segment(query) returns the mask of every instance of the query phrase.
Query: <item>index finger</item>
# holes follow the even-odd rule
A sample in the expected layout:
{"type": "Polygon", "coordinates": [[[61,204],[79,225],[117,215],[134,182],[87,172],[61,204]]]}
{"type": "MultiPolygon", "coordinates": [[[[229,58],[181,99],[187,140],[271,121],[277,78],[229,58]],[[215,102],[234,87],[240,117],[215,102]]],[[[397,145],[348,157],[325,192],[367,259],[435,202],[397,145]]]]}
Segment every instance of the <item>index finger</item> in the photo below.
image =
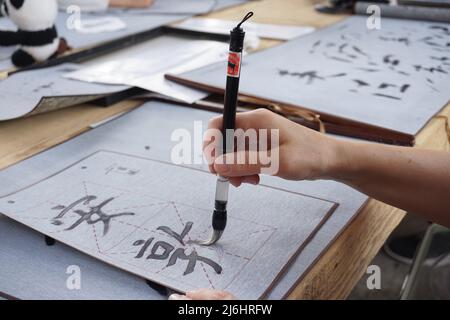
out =
{"type": "MultiPolygon", "coordinates": [[[[253,128],[262,128],[271,129],[273,126],[273,117],[278,115],[266,109],[260,108],[255,110],[243,112],[239,112],[236,114],[235,127],[241,129],[245,130],[253,128]]],[[[211,119],[208,124],[208,129],[215,129],[222,130],[223,122],[223,116],[218,116],[211,119]]]]}

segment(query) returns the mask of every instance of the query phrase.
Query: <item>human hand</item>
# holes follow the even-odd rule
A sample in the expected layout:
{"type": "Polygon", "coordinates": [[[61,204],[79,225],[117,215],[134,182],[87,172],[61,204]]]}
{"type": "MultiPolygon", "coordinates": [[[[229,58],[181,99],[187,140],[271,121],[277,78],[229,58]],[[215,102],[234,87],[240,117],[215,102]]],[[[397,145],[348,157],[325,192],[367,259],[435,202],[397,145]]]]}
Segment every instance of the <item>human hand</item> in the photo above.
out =
{"type": "Polygon", "coordinates": [[[200,289],[198,290],[190,291],[185,294],[187,295],[172,294],[169,298],[169,300],[236,300],[236,298],[232,294],[225,291],[206,289],[200,289]]]}
{"type": "MultiPolygon", "coordinates": [[[[295,123],[266,109],[259,109],[251,112],[238,113],[236,117],[236,129],[241,129],[245,132],[249,129],[254,129],[259,133],[261,129],[278,130],[279,136],[278,145],[271,140],[270,131],[267,136],[257,135],[258,140],[267,139],[268,149],[272,157],[275,153],[279,156],[273,158],[279,162],[277,170],[272,174],[288,180],[311,180],[327,178],[331,172],[337,152],[338,141],[325,135],[295,123]]],[[[207,130],[203,148],[211,172],[229,178],[230,183],[237,187],[243,183],[258,184],[260,179],[259,175],[267,165],[258,161],[253,163],[248,159],[259,159],[260,149],[253,150],[247,145],[245,150],[238,150],[234,152],[216,157],[212,147],[216,141],[207,130]],[[245,163],[237,163],[237,158],[245,159],[245,163]]],[[[218,131],[222,126],[222,116],[211,119],[207,128],[218,131]]]]}

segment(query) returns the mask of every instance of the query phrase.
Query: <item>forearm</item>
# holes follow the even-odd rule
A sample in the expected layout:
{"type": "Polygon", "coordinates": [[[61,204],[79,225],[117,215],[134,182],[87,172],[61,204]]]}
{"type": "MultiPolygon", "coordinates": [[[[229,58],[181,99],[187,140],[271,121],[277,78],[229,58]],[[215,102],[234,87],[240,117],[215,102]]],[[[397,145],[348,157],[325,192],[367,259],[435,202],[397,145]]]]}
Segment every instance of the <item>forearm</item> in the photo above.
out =
{"type": "Polygon", "coordinates": [[[402,209],[420,214],[434,222],[450,226],[450,153],[412,148],[390,146],[342,141],[335,141],[336,159],[328,174],[331,178],[343,182],[372,197],[402,209]]]}
{"type": "MultiPolygon", "coordinates": [[[[299,125],[269,111],[262,109],[241,113],[236,116],[236,127],[242,129],[278,129],[280,138],[273,151],[279,155],[273,165],[278,164],[277,176],[291,180],[306,180],[329,179],[339,181],[355,188],[369,196],[405,210],[419,214],[430,220],[450,227],[450,153],[412,148],[388,146],[374,143],[364,143],[336,139],[299,125]]],[[[262,163],[251,163],[237,164],[232,160],[243,154],[229,154],[213,159],[212,172],[228,177],[235,187],[245,183],[257,183],[264,167],[262,163]]],[[[211,120],[208,129],[220,130],[223,122],[221,116],[211,120]]],[[[254,151],[246,150],[243,155],[248,160],[251,155],[258,158],[254,151]]],[[[208,147],[211,141],[206,144],[205,154],[208,158],[208,147]]]]}

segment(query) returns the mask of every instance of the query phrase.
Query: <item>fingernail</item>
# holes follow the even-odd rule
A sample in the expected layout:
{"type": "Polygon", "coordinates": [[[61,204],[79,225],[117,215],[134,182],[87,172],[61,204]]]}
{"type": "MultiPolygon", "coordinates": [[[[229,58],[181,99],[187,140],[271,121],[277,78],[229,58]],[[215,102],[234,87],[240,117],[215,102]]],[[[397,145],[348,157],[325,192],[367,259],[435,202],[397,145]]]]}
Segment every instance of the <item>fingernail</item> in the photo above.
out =
{"type": "Polygon", "coordinates": [[[168,299],[171,300],[183,300],[183,296],[182,296],[178,294],[174,294],[170,295],[168,299]]]}
{"type": "Polygon", "coordinates": [[[237,188],[241,186],[241,184],[243,183],[239,182],[230,181],[230,182],[233,186],[237,188]]]}
{"type": "Polygon", "coordinates": [[[243,179],[243,183],[252,184],[252,185],[256,185],[258,184],[256,180],[254,178],[250,178],[246,177],[243,179]]]}

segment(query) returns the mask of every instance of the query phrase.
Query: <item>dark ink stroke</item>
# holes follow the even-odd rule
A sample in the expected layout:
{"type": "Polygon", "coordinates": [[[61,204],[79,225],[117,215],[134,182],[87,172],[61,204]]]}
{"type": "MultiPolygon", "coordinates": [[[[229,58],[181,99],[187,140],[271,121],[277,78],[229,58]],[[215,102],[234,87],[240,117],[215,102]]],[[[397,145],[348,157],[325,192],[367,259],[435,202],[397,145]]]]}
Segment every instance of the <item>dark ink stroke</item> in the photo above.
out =
{"type": "Polygon", "coordinates": [[[151,238],[146,241],[142,240],[138,240],[133,243],[133,246],[138,246],[143,245],[138,253],[135,257],[136,258],[142,258],[144,254],[147,249],[151,244],[153,242],[154,238],[151,238]]]}
{"type": "Polygon", "coordinates": [[[184,260],[188,260],[188,264],[186,269],[183,275],[187,275],[193,272],[195,268],[197,261],[201,261],[207,264],[212,267],[217,274],[221,274],[222,270],[222,267],[211,259],[205,257],[199,256],[195,250],[188,255],[186,255],[184,249],[178,248],[173,254],[169,260],[167,266],[175,265],[178,259],[184,260]]]}
{"type": "Polygon", "coordinates": [[[318,41],[317,41],[313,44],[311,50],[310,48],[310,52],[311,54],[315,52],[316,48],[321,44],[321,40],[320,40],[318,41]]]}
{"type": "Polygon", "coordinates": [[[410,87],[410,85],[408,84],[404,84],[400,89],[401,93],[405,93],[410,87]]]}
{"type": "Polygon", "coordinates": [[[379,69],[371,68],[358,68],[356,69],[371,73],[375,72],[379,72],[380,71],[379,69]]]}
{"type": "Polygon", "coordinates": [[[338,49],[338,52],[342,54],[343,52],[344,54],[344,50],[348,45],[348,43],[343,43],[345,44],[340,45],[338,49]]]}
{"type": "Polygon", "coordinates": [[[397,87],[396,85],[387,83],[381,83],[378,88],[381,89],[385,89],[391,87],[397,87]]]}
{"type": "Polygon", "coordinates": [[[188,234],[191,229],[193,225],[193,222],[188,222],[184,228],[184,229],[181,234],[179,234],[174,231],[170,228],[166,226],[161,226],[156,229],[159,230],[160,230],[166,233],[170,236],[176,239],[180,244],[185,245],[184,240],[183,242],[184,237],[188,234]]]}
{"type": "MultiPolygon", "coordinates": [[[[187,260],[188,262],[187,266],[183,274],[185,276],[193,272],[198,261],[202,262],[210,266],[217,274],[221,274],[222,268],[218,263],[208,258],[198,255],[195,249],[189,254],[186,254],[186,248],[175,248],[175,246],[165,241],[157,241],[150,250],[150,254],[145,258],[148,260],[168,260],[166,267],[174,266],[178,260],[187,260]]],[[[185,243],[184,239],[188,234],[192,228],[194,222],[187,222],[182,232],[178,233],[174,231],[169,227],[163,226],[158,227],[157,230],[163,231],[170,237],[174,239],[184,247],[185,247],[185,243]]],[[[142,246],[135,258],[142,258],[155,239],[154,237],[145,240],[138,240],[133,243],[133,246],[142,246]]]]}
{"type": "Polygon", "coordinates": [[[432,25],[434,26],[430,26],[430,29],[442,31],[445,35],[450,35],[450,28],[444,26],[436,25],[432,25]]]}
{"type": "Polygon", "coordinates": [[[406,44],[404,45],[409,46],[410,44],[410,39],[406,37],[402,37],[396,38],[398,37],[392,37],[380,36],[379,39],[383,41],[390,42],[396,42],[406,44]]]}
{"type": "Polygon", "coordinates": [[[384,94],[378,93],[373,93],[374,96],[382,97],[391,99],[396,100],[401,100],[401,98],[394,96],[384,94]]]}
{"type": "Polygon", "coordinates": [[[157,241],[159,242],[156,242],[152,249],[150,255],[145,259],[163,260],[167,260],[165,259],[169,258],[170,253],[174,250],[174,246],[166,242],[162,241],[157,241]],[[163,251],[162,253],[158,253],[160,248],[164,250],[163,251]]]}
{"type": "Polygon", "coordinates": [[[362,49],[360,49],[360,48],[356,46],[352,46],[353,50],[359,54],[368,58],[370,58],[369,55],[362,51],[362,49]]]}
{"type": "Polygon", "coordinates": [[[327,77],[330,78],[343,77],[347,75],[346,73],[337,73],[339,74],[334,74],[327,77]]]}
{"type": "Polygon", "coordinates": [[[442,61],[440,62],[450,61],[450,57],[445,57],[447,56],[441,57],[431,56],[430,58],[433,60],[442,61]]]}
{"type": "Polygon", "coordinates": [[[447,74],[449,73],[440,66],[432,67],[426,67],[419,65],[414,65],[415,70],[418,71],[418,72],[423,70],[424,71],[431,73],[436,73],[434,72],[440,73],[447,74]]]}
{"type": "Polygon", "coordinates": [[[356,79],[352,80],[358,85],[358,87],[370,86],[369,83],[366,82],[362,80],[356,79]]]}
{"type": "Polygon", "coordinates": [[[383,62],[392,66],[395,66],[399,65],[400,61],[401,60],[396,59],[392,54],[390,54],[383,57],[383,62]]]}
{"type": "Polygon", "coordinates": [[[329,59],[335,60],[340,62],[351,63],[353,62],[351,60],[339,57],[330,55],[328,53],[324,53],[325,57],[329,59]]]}
{"type": "Polygon", "coordinates": [[[317,71],[296,72],[290,72],[287,70],[280,70],[279,73],[280,76],[284,76],[288,75],[293,77],[297,77],[301,79],[306,78],[307,80],[307,84],[311,84],[316,80],[324,80],[326,79],[322,76],[319,76],[317,72],[317,71]]]}
{"type": "Polygon", "coordinates": [[[131,216],[136,214],[130,212],[126,212],[108,215],[102,211],[103,207],[116,198],[112,197],[102,202],[96,206],[90,206],[88,211],[79,210],[81,209],[73,210],[79,205],[87,206],[94,200],[98,197],[90,195],[77,200],[68,206],[63,210],[53,219],[52,223],[55,225],[61,225],[63,224],[61,220],[66,214],[72,211],[80,216],[78,220],[69,227],[64,230],[68,231],[74,229],[84,222],[90,225],[93,225],[99,222],[103,222],[103,234],[104,236],[109,232],[111,219],[122,216],[131,216]]]}

